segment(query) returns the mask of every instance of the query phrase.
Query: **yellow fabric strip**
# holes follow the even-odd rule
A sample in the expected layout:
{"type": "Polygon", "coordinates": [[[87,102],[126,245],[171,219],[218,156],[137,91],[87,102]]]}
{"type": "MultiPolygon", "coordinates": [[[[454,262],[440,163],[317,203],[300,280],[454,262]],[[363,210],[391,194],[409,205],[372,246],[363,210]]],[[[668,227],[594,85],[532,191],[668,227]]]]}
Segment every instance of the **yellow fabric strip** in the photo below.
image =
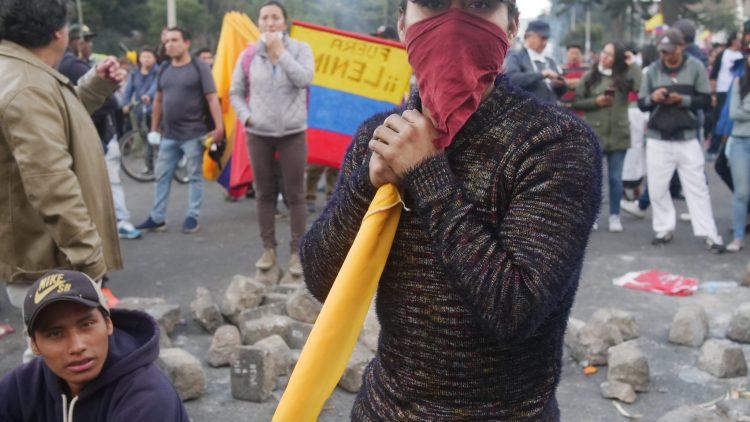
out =
{"type": "Polygon", "coordinates": [[[316,420],[325,402],[334,390],[344,371],[356,343],[369,307],[376,290],[395,236],[403,205],[398,189],[395,185],[389,184],[381,187],[377,192],[364,219],[357,235],[317,319],[274,415],[273,422],[304,422],[316,420]]]}

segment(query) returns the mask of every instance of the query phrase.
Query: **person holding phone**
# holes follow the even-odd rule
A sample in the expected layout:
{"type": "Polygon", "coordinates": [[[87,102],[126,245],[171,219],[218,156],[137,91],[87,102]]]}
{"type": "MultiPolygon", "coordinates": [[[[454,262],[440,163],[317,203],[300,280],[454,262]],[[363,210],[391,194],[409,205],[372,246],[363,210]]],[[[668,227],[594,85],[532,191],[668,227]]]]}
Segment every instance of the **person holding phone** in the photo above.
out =
{"type": "Polygon", "coordinates": [[[610,42],[604,46],[599,57],[599,64],[585,74],[576,88],[576,95],[572,102],[572,108],[585,111],[584,118],[591,126],[599,138],[607,164],[609,200],[609,232],[623,232],[620,218],[620,202],[623,192],[622,173],[626,152],[630,145],[630,127],[628,117],[628,94],[639,89],[641,80],[641,70],[634,60],[632,53],[627,52],[624,46],[618,42],[610,42]]]}

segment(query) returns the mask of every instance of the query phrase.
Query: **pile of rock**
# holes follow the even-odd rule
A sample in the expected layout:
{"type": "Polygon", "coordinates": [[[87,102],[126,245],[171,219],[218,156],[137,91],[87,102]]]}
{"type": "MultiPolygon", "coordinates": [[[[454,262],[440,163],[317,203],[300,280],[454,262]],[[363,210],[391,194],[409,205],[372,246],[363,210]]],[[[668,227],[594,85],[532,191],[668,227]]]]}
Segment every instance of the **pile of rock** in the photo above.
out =
{"type": "MultiPolygon", "coordinates": [[[[237,275],[232,279],[224,294],[221,306],[215,305],[206,289],[198,289],[197,297],[191,304],[193,319],[207,331],[214,334],[207,358],[207,363],[213,367],[230,366],[231,394],[236,399],[258,402],[266,401],[275,390],[284,388],[317,318],[322,306],[307,290],[301,277],[285,274],[276,266],[266,271],[259,271],[254,278],[237,275]]],[[[374,349],[377,345],[378,326],[374,314],[369,317],[361,336],[363,344],[358,344],[339,385],[349,392],[357,392],[361,385],[363,369],[372,358],[374,349]]]]}

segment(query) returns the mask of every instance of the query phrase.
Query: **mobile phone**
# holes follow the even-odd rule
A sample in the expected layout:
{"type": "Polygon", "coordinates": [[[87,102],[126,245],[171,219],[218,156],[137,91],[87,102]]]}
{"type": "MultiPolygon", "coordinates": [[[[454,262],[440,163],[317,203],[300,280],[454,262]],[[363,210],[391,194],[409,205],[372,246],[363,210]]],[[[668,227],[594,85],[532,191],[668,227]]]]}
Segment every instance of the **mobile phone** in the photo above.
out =
{"type": "Polygon", "coordinates": [[[604,92],[604,94],[602,95],[613,97],[615,96],[615,89],[613,88],[607,88],[604,92]]]}

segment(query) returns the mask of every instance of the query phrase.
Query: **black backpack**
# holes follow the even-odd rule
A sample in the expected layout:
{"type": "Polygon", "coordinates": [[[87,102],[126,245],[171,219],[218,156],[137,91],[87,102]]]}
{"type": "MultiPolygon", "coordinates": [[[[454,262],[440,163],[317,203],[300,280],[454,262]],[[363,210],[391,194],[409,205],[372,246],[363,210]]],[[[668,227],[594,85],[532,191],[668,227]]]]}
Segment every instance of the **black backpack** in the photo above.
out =
{"type": "MultiPolygon", "coordinates": [[[[215,130],[216,126],[211,113],[209,104],[205,97],[205,93],[202,92],[202,118],[209,132],[215,130]]],[[[202,89],[203,71],[197,62],[199,59],[191,55],[191,60],[190,62],[198,73],[201,84],[201,91],[202,89]]],[[[158,85],[163,73],[171,64],[171,60],[166,60],[159,66],[161,66],[157,75],[157,87],[158,85]]]]}

